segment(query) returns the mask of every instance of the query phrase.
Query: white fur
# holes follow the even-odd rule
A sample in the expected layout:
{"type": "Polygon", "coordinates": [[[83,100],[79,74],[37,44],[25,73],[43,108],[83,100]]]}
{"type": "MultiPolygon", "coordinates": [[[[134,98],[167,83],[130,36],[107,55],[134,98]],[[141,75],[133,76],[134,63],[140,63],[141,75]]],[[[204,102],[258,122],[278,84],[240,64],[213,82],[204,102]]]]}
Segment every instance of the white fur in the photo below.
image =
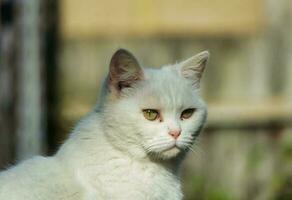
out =
{"type": "Polygon", "coordinates": [[[105,83],[103,102],[77,125],[70,137],[62,146],[56,155],[52,157],[36,157],[26,161],[17,166],[0,173],[0,200],[80,200],[97,200],[101,199],[112,200],[160,200],[164,199],[171,200],[181,200],[183,196],[181,190],[178,172],[179,166],[186,153],[199,133],[206,118],[206,106],[199,96],[197,89],[193,87],[192,81],[184,77],[179,70],[180,64],[172,66],[166,66],[158,70],[150,69],[143,70],[144,79],[135,83],[130,87],[124,88],[117,99],[111,99],[105,83]],[[148,121],[143,117],[142,110],[148,108],[159,109],[163,116],[163,121],[148,121]],[[186,120],[181,120],[180,115],[183,110],[189,108],[197,108],[193,116],[186,120]],[[168,133],[168,130],[181,128],[182,132],[176,142],[168,133]]]}

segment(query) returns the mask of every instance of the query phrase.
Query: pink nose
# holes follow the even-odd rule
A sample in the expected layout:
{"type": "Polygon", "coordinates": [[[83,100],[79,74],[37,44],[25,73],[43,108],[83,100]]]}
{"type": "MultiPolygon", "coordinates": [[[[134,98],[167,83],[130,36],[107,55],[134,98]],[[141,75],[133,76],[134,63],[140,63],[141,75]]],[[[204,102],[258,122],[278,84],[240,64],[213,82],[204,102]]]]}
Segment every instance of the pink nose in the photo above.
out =
{"type": "Polygon", "coordinates": [[[173,130],[168,133],[168,134],[174,138],[175,139],[176,139],[180,136],[181,132],[180,130],[173,130]]]}

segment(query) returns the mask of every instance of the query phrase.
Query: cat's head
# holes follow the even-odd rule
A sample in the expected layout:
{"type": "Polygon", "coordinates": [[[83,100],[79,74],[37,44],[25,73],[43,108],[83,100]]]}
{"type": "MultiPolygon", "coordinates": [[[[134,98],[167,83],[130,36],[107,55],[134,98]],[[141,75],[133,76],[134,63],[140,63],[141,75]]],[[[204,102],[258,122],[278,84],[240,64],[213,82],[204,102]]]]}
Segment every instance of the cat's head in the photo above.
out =
{"type": "Polygon", "coordinates": [[[134,156],[141,156],[145,155],[160,159],[170,159],[187,152],[200,132],[206,119],[207,113],[207,106],[199,96],[200,80],[208,60],[209,53],[205,51],[198,54],[182,62],[172,65],[168,65],[158,69],[143,69],[139,64],[136,58],[128,51],[120,49],[112,57],[110,64],[108,77],[104,85],[104,101],[101,107],[104,114],[104,122],[107,137],[111,143],[120,150],[129,152],[134,156]]]}

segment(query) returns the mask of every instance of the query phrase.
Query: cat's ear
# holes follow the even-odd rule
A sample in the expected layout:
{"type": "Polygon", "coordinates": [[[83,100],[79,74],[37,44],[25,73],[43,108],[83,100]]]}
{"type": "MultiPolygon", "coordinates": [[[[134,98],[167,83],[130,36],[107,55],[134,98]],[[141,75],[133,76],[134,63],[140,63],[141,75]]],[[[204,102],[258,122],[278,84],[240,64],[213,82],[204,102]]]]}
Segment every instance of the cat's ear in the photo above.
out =
{"type": "Polygon", "coordinates": [[[200,86],[200,81],[203,73],[208,61],[210,55],[208,51],[204,51],[200,53],[178,64],[179,69],[182,76],[192,81],[195,88],[199,88],[200,86]]]}
{"type": "Polygon", "coordinates": [[[120,92],[123,88],[130,87],[135,82],[140,80],[144,77],[142,68],[140,66],[136,58],[128,51],[124,49],[118,49],[114,54],[111,59],[111,60],[109,68],[109,74],[108,78],[109,82],[108,82],[110,90],[114,90],[118,92],[120,92]]]}

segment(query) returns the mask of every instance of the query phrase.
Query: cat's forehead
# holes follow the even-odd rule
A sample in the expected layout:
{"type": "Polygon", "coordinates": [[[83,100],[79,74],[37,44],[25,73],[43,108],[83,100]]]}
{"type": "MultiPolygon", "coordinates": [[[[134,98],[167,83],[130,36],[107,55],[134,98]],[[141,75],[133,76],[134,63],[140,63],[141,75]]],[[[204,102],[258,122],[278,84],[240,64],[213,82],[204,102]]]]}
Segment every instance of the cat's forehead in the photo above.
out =
{"type": "Polygon", "coordinates": [[[145,69],[145,78],[147,82],[148,80],[148,85],[149,89],[161,91],[160,90],[167,92],[178,92],[178,90],[183,90],[183,91],[191,89],[190,87],[191,85],[185,79],[181,77],[175,69],[170,67],[171,66],[167,66],[159,69],[145,69]]]}
{"type": "Polygon", "coordinates": [[[180,76],[178,72],[173,68],[167,66],[160,69],[144,69],[146,81],[143,87],[139,93],[140,102],[142,107],[149,107],[165,109],[178,109],[187,107],[191,107],[198,103],[198,97],[191,84],[191,82],[180,76]]]}

